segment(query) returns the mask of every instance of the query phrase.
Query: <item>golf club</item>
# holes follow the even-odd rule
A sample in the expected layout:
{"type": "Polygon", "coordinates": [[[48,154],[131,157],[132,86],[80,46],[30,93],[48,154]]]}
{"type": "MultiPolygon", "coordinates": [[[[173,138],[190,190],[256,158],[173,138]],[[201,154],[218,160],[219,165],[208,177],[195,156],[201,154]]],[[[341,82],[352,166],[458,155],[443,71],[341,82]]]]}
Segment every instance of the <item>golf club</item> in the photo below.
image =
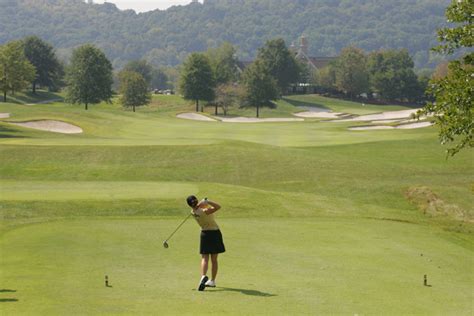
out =
{"type": "Polygon", "coordinates": [[[168,242],[169,240],[189,218],[192,214],[191,212],[183,221],[163,243],[164,248],[168,248],[169,246],[168,242]]]}

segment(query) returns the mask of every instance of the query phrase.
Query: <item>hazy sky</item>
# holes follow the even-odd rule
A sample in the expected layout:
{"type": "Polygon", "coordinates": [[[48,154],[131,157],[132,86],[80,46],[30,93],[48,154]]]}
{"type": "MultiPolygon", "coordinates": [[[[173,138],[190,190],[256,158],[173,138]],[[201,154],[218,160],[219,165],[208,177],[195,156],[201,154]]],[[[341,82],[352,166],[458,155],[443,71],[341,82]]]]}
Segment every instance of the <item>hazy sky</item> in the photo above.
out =
{"type": "Polygon", "coordinates": [[[191,0],[105,0],[107,1],[101,0],[94,0],[94,3],[99,3],[108,2],[116,4],[118,8],[123,9],[132,9],[138,12],[144,12],[153,10],[158,9],[166,9],[173,5],[183,5],[187,4],[191,2],[191,0]]]}

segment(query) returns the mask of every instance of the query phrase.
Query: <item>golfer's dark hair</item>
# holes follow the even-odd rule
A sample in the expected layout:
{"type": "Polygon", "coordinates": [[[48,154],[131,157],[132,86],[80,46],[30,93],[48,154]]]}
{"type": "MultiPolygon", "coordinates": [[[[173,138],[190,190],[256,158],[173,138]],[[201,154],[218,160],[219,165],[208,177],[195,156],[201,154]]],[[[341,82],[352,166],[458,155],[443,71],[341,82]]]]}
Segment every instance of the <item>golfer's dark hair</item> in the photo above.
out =
{"type": "Polygon", "coordinates": [[[188,196],[187,199],[187,203],[190,207],[194,207],[195,201],[197,201],[197,200],[196,196],[192,195],[190,196],[188,196]]]}

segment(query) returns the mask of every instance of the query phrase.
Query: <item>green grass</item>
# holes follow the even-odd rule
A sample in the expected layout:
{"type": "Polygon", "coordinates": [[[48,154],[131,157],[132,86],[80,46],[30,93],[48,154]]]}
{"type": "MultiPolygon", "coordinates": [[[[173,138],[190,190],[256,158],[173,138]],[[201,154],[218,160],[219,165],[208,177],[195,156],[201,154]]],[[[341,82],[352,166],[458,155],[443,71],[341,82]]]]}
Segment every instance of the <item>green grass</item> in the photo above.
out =
{"type": "Polygon", "coordinates": [[[221,256],[221,270],[217,288],[201,293],[194,289],[199,277],[199,257],[195,254],[199,233],[195,223],[187,223],[179,234],[171,240],[169,249],[163,249],[161,243],[172,228],[178,224],[179,220],[148,219],[136,220],[124,218],[111,220],[95,219],[70,221],[28,226],[10,233],[2,239],[1,248],[8,254],[16,254],[2,259],[2,287],[16,291],[0,295],[17,299],[16,303],[1,303],[5,314],[152,314],[158,311],[164,315],[201,314],[392,314],[443,314],[470,315],[472,278],[465,274],[472,268],[472,257],[466,257],[466,249],[452,244],[443,234],[434,234],[430,229],[411,224],[371,220],[336,220],[328,218],[301,219],[236,219],[220,221],[229,252],[221,256]],[[429,287],[422,286],[424,273],[428,275],[429,287]],[[104,287],[104,275],[109,277],[111,288],[104,287]]]}
{"type": "Polygon", "coordinates": [[[32,91],[24,92],[18,92],[13,95],[7,95],[7,101],[12,103],[23,104],[32,104],[36,103],[47,102],[51,100],[61,100],[64,98],[62,94],[40,90],[37,90],[35,95],[32,91]]]}
{"type": "MultiPolygon", "coordinates": [[[[467,149],[448,161],[437,139],[436,127],[424,129],[352,132],[346,129],[352,123],[335,123],[312,120],[294,123],[230,124],[218,122],[198,122],[176,119],[176,113],[193,111],[194,105],[176,96],[154,96],[152,105],[134,113],[114,103],[92,106],[89,111],[59,102],[45,105],[0,104],[0,113],[11,112],[11,118],[0,120],[0,283],[0,315],[27,314],[152,314],[159,310],[161,314],[413,314],[472,315],[473,287],[473,223],[447,214],[440,216],[424,213],[404,197],[407,191],[417,187],[427,187],[445,203],[473,215],[473,152],[467,149]],[[190,222],[172,239],[170,249],[164,250],[160,244],[188,213],[184,198],[189,194],[215,199],[224,206],[218,215],[228,251],[222,257],[217,289],[200,293],[194,290],[199,277],[197,248],[198,226],[190,222]],[[85,129],[82,135],[65,135],[11,126],[7,121],[25,121],[34,119],[57,119],[75,124],[85,129]],[[103,275],[109,275],[113,288],[104,288],[103,275]],[[423,287],[423,274],[428,274],[430,287],[423,287]]],[[[263,109],[263,117],[288,117],[301,110],[296,106],[322,106],[337,112],[364,114],[405,108],[397,106],[366,105],[314,96],[291,96],[279,101],[277,109],[263,109]]],[[[253,115],[252,109],[232,109],[231,115],[253,115]]]]}

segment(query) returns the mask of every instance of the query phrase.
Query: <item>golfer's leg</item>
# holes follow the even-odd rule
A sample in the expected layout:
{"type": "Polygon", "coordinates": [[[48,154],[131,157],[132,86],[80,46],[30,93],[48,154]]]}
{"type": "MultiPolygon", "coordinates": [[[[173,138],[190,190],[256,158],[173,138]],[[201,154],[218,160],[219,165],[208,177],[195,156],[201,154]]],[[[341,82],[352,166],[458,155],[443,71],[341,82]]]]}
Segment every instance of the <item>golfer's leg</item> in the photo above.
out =
{"type": "Polygon", "coordinates": [[[215,281],[217,275],[218,269],[218,254],[211,254],[212,268],[212,276],[211,280],[214,281],[215,281]]]}
{"type": "Polygon", "coordinates": [[[206,275],[208,270],[209,256],[209,254],[202,254],[201,266],[201,270],[202,276],[206,275]]]}

